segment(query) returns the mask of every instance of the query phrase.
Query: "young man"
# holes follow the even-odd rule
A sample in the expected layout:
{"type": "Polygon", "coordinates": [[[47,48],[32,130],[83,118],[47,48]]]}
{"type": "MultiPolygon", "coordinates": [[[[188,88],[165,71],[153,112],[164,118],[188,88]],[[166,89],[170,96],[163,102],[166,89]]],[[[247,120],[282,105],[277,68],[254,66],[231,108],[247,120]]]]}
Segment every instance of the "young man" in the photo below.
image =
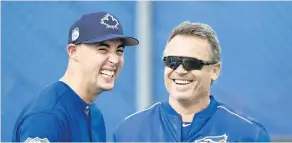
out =
{"type": "Polygon", "coordinates": [[[170,95],[168,102],[160,102],[145,110],[129,116],[120,124],[113,136],[113,140],[117,142],[208,142],[265,142],[269,141],[269,137],[264,127],[258,123],[238,114],[223,104],[216,101],[215,97],[210,95],[210,88],[212,84],[218,77],[221,67],[221,54],[219,42],[216,34],[211,27],[205,24],[185,22],[175,28],[172,32],[165,47],[163,60],[165,67],[164,77],[165,85],[170,95]]]}
{"type": "Polygon", "coordinates": [[[70,28],[67,50],[69,57],[68,67],[63,77],[58,81],[43,90],[21,113],[15,125],[12,142],[31,142],[35,141],[50,142],[106,142],[106,132],[103,117],[100,111],[94,106],[90,106],[100,93],[111,90],[114,86],[115,81],[124,63],[124,50],[125,46],[133,46],[138,44],[138,40],[124,35],[121,23],[118,19],[111,14],[106,12],[98,12],[84,15],[73,24],[70,28]]]}

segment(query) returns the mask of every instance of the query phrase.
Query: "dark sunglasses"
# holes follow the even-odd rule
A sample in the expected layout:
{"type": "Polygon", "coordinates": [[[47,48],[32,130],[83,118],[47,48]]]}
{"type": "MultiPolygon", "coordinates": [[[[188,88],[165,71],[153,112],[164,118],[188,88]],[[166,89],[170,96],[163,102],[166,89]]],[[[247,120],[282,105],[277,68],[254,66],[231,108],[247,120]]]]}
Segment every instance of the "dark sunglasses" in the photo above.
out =
{"type": "Polygon", "coordinates": [[[194,58],[187,57],[171,56],[166,56],[168,57],[163,57],[163,59],[164,65],[175,70],[175,69],[179,67],[179,66],[181,63],[186,71],[196,70],[200,70],[202,69],[204,65],[212,65],[218,63],[215,61],[204,61],[194,58]]]}

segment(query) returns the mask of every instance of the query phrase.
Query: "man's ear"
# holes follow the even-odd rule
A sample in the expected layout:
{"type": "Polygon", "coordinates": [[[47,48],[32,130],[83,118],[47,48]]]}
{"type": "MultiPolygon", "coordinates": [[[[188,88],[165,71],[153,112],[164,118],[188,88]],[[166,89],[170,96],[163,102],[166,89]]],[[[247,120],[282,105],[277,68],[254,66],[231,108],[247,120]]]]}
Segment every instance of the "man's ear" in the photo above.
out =
{"type": "Polygon", "coordinates": [[[69,44],[67,47],[67,51],[69,58],[74,60],[77,61],[78,61],[78,53],[77,55],[78,50],[77,52],[78,48],[77,50],[77,45],[73,44],[69,44]]]}
{"type": "Polygon", "coordinates": [[[221,70],[221,63],[220,62],[214,65],[213,66],[212,70],[211,73],[212,71],[211,75],[211,79],[214,81],[218,78],[221,70]]]}

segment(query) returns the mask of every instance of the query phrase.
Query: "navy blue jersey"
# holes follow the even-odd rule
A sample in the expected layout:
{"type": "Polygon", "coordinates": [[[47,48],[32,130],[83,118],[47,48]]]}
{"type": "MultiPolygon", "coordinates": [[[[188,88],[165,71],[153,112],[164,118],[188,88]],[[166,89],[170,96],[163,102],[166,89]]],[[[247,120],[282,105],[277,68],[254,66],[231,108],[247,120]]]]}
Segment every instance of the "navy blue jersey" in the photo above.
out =
{"type": "Polygon", "coordinates": [[[39,95],[25,107],[18,118],[15,125],[13,133],[12,142],[23,142],[27,140],[34,139],[39,139],[46,140],[50,142],[106,142],[106,134],[103,116],[102,115],[95,105],[90,106],[90,105],[85,103],[68,85],[60,81],[59,81],[43,90],[39,95]]]}
{"type": "Polygon", "coordinates": [[[131,115],[124,120],[118,127],[113,136],[113,141],[118,142],[198,142],[196,143],[205,142],[269,142],[270,140],[268,133],[263,126],[256,122],[238,114],[224,105],[216,101],[213,96],[210,96],[211,101],[208,107],[195,115],[191,123],[183,123],[182,118],[169,104],[168,102],[160,102],[155,104],[149,108],[131,115]]]}

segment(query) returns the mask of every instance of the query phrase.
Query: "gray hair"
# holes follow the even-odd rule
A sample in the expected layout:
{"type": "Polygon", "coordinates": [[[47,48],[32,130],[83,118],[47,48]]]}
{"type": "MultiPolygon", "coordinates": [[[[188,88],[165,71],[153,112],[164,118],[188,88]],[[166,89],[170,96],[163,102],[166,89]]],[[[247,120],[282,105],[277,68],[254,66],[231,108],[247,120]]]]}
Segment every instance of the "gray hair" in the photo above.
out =
{"type": "Polygon", "coordinates": [[[213,60],[219,62],[221,62],[221,49],[217,35],[214,31],[209,25],[201,23],[192,23],[188,21],[185,21],[173,29],[173,30],[169,37],[168,42],[170,42],[175,36],[180,35],[184,35],[200,37],[200,38],[207,39],[209,42],[210,43],[213,54],[213,60]]]}

